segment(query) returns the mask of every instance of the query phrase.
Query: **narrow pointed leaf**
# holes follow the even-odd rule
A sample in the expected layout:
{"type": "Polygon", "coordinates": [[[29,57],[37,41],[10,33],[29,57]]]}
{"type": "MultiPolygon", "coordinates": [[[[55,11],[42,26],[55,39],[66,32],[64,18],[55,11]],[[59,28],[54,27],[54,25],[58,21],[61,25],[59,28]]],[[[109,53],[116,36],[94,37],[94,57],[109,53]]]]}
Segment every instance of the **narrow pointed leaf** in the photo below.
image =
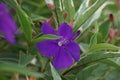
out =
{"type": "Polygon", "coordinates": [[[113,67],[117,69],[120,69],[120,65],[116,62],[111,59],[106,59],[99,61],[101,62],[108,65],[113,67]]]}
{"type": "Polygon", "coordinates": [[[75,14],[74,19],[75,20],[79,18],[78,16],[81,16],[89,6],[89,1],[91,0],[84,0],[80,6],[78,10],[75,14]]]}
{"type": "Polygon", "coordinates": [[[21,51],[20,56],[19,63],[24,66],[25,66],[29,63],[31,62],[29,61],[33,61],[31,60],[35,57],[34,56],[29,54],[25,54],[22,52],[21,51]]]}
{"type": "Polygon", "coordinates": [[[62,0],[53,0],[54,2],[54,3],[56,10],[56,14],[57,20],[59,24],[63,22],[64,20],[62,14],[63,16],[63,5],[62,0]]]}
{"type": "Polygon", "coordinates": [[[50,63],[52,75],[53,76],[53,80],[62,80],[60,76],[53,66],[52,65],[51,63],[50,63]]]}
{"type": "Polygon", "coordinates": [[[87,21],[86,19],[86,22],[82,25],[81,26],[79,29],[81,32],[82,33],[83,32],[90,27],[91,24],[99,18],[102,12],[103,8],[107,7],[106,6],[111,4],[112,6],[113,2],[104,2],[106,3],[102,4],[102,6],[99,6],[101,7],[97,10],[96,11],[90,18],[89,17],[87,21]]]}
{"type": "Polygon", "coordinates": [[[74,26],[74,32],[78,30],[80,26],[86,22],[96,11],[96,10],[100,9],[98,8],[104,4],[105,1],[106,3],[106,0],[97,0],[94,4],[85,11],[84,14],[83,14],[77,17],[79,17],[75,22],[75,26],[74,24],[75,28],[74,26]]]}
{"type": "Polygon", "coordinates": [[[74,80],[87,80],[87,79],[91,74],[93,71],[94,70],[98,67],[98,64],[94,64],[96,65],[92,65],[87,67],[81,71],[76,75],[76,79],[74,80]]]}
{"type": "Polygon", "coordinates": [[[85,65],[86,64],[99,61],[104,59],[111,58],[120,57],[120,53],[116,52],[107,53],[105,52],[100,52],[102,53],[98,52],[100,53],[96,53],[85,55],[87,56],[80,58],[82,59],[78,62],[77,66],[85,65]]]}
{"type": "Polygon", "coordinates": [[[107,38],[110,26],[109,23],[108,19],[107,21],[106,21],[102,24],[99,26],[99,31],[101,35],[102,33],[102,40],[105,40],[107,38]]]}
{"type": "Polygon", "coordinates": [[[41,73],[39,73],[31,70],[27,68],[20,65],[14,63],[10,63],[9,61],[9,63],[5,62],[0,62],[0,71],[4,71],[11,72],[15,73],[15,72],[20,74],[33,76],[38,77],[42,77],[43,79],[44,75],[41,73]]]}
{"type": "MultiPolygon", "coordinates": [[[[83,23],[79,29],[81,32],[81,34],[90,27],[92,23],[96,21],[100,16],[104,7],[108,5],[112,5],[114,3],[112,2],[106,2],[92,15],[84,24],[83,23]]],[[[79,43],[80,41],[81,36],[79,36],[76,41],[79,43]]],[[[104,33],[105,33],[105,32],[104,31],[104,33]]]]}
{"type": "Polygon", "coordinates": [[[66,21],[69,22],[73,20],[75,12],[75,8],[74,5],[73,0],[63,0],[64,10],[64,12],[67,12],[67,16],[66,21]]]}
{"type": "Polygon", "coordinates": [[[31,19],[33,20],[31,21],[43,21],[44,19],[44,21],[48,19],[42,16],[36,15],[32,15],[31,19]]]}
{"type": "Polygon", "coordinates": [[[90,44],[89,47],[91,47],[97,44],[97,33],[93,34],[93,35],[90,40],[90,44]]]}
{"type": "Polygon", "coordinates": [[[27,41],[31,41],[32,37],[32,31],[31,22],[29,18],[25,12],[20,8],[20,6],[17,7],[17,12],[21,26],[22,28],[27,41]]]}
{"type": "Polygon", "coordinates": [[[99,63],[95,64],[94,64],[87,67],[83,69],[77,74],[76,79],[79,80],[98,80],[106,74],[106,73],[109,69],[110,68],[106,65],[99,63]]]}
{"type": "Polygon", "coordinates": [[[47,34],[48,35],[43,35],[39,37],[32,40],[33,43],[40,42],[46,40],[52,40],[60,38],[60,37],[55,35],[47,34]]]}
{"type": "Polygon", "coordinates": [[[99,43],[101,44],[97,44],[88,49],[87,53],[88,52],[92,52],[104,50],[120,50],[120,47],[118,47],[114,45],[106,43],[99,43]]]}

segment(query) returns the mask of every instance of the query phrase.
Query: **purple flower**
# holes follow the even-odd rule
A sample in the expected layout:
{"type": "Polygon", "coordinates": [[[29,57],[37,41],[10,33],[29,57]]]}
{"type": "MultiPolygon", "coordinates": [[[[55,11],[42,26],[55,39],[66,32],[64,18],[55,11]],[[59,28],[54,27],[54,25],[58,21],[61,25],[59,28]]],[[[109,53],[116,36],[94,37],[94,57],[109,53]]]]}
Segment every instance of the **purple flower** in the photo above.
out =
{"type": "Polygon", "coordinates": [[[7,8],[6,7],[3,3],[0,3],[0,33],[2,33],[2,34],[7,41],[13,44],[14,42],[15,44],[15,36],[14,35],[17,29],[15,24],[8,12],[7,8]]]}
{"type": "Polygon", "coordinates": [[[53,57],[53,61],[52,63],[56,69],[64,69],[70,67],[75,61],[79,61],[80,57],[80,49],[79,45],[75,42],[74,43],[74,39],[78,36],[80,32],[75,33],[75,35],[72,31],[72,28],[66,23],[62,23],[59,27],[58,31],[56,31],[46,22],[44,22],[42,28],[42,33],[45,34],[51,34],[59,36],[61,36],[61,38],[56,40],[47,40],[40,42],[37,43],[37,47],[40,53],[41,53],[45,56],[49,58],[49,57],[53,57]]]}

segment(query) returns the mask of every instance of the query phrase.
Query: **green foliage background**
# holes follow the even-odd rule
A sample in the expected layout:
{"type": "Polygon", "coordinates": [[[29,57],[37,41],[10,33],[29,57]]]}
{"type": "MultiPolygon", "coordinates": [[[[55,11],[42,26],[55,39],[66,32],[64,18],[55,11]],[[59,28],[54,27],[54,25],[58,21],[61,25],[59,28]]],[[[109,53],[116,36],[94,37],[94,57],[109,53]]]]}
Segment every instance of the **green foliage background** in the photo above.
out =
{"type": "Polygon", "coordinates": [[[34,77],[35,79],[36,80],[120,80],[120,38],[119,33],[120,19],[119,14],[120,16],[120,10],[117,5],[117,0],[54,0],[54,4],[56,9],[55,11],[48,8],[47,4],[52,1],[52,0],[0,0],[0,2],[4,2],[7,6],[10,12],[14,18],[21,34],[16,36],[17,42],[14,46],[8,43],[2,38],[0,36],[0,80],[29,80],[34,77]],[[44,21],[50,19],[48,18],[53,17],[53,21],[52,25],[57,29],[58,25],[63,22],[65,22],[69,23],[74,20],[73,31],[75,32],[79,30],[81,31],[81,32],[80,36],[76,39],[76,42],[80,45],[81,51],[81,57],[80,61],[74,64],[74,65],[67,69],[59,71],[54,68],[51,63],[51,59],[47,59],[36,50],[35,43],[37,42],[49,39],[57,39],[60,37],[53,35],[42,35],[40,30],[41,26],[40,23],[44,21]],[[117,29],[118,31],[118,35],[114,35],[113,39],[110,39],[109,35],[113,33],[109,33],[110,29],[114,29],[113,30],[117,29]],[[114,20],[112,21],[109,20],[109,16],[111,13],[114,17],[114,20]],[[65,20],[63,17],[64,12],[68,13],[67,17],[65,20]],[[60,11],[60,2],[63,6],[62,11],[60,11]],[[74,6],[71,4],[74,3],[74,6]]]}

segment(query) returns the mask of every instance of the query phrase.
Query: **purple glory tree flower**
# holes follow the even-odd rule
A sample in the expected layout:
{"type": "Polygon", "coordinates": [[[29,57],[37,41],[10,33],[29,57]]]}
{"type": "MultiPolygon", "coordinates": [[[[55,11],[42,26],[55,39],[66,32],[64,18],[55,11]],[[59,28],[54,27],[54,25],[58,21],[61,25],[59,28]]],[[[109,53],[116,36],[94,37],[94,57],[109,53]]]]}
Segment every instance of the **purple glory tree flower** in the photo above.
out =
{"type": "Polygon", "coordinates": [[[2,33],[2,34],[7,41],[13,44],[14,42],[15,44],[15,36],[14,35],[17,30],[17,28],[9,13],[8,12],[7,8],[6,8],[5,4],[1,3],[0,4],[0,33],[2,33]]]}
{"type": "Polygon", "coordinates": [[[41,53],[45,56],[49,58],[49,57],[53,57],[53,63],[52,61],[53,66],[57,69],[64,69],[70,67],[76,60],[76,62],[79,61],[80,57],[80,49],[79,45],[75,42],[74,43],[74,39],[81,33],[79,32],[75,33],[75,35],[72,31],[72,29],[67,23],[63,23],[59,26],[58,31],[56,31],[46,22],[44,22],[42,26],[42,30],[41,28],[43,34],[51,34],[59,36],[61,36],[61,38],[56,40],[47,40],[40,42],[37,43],[37,47],[40,53],[41,53]]]}

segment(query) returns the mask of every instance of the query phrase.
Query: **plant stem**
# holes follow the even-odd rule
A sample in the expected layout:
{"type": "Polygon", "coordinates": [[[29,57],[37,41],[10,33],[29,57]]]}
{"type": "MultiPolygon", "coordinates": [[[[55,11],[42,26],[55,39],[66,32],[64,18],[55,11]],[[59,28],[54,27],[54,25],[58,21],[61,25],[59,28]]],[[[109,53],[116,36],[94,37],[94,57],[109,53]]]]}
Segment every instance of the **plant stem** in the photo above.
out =
{"type": "Polygon", "coordinates": [[[59,26],[58,21],[58,20],[56,11],[52,11],[53,17],[55,23],[55,27],[57,31],[58,29],[58,24],[59,26]]]}
{"type": "Polygon", "coordinates": [[[51,59],[48,59],[45,64],[46,65],[42,68],[42,72],[44,72],[45,71],[50,60],[51,59]]]}

